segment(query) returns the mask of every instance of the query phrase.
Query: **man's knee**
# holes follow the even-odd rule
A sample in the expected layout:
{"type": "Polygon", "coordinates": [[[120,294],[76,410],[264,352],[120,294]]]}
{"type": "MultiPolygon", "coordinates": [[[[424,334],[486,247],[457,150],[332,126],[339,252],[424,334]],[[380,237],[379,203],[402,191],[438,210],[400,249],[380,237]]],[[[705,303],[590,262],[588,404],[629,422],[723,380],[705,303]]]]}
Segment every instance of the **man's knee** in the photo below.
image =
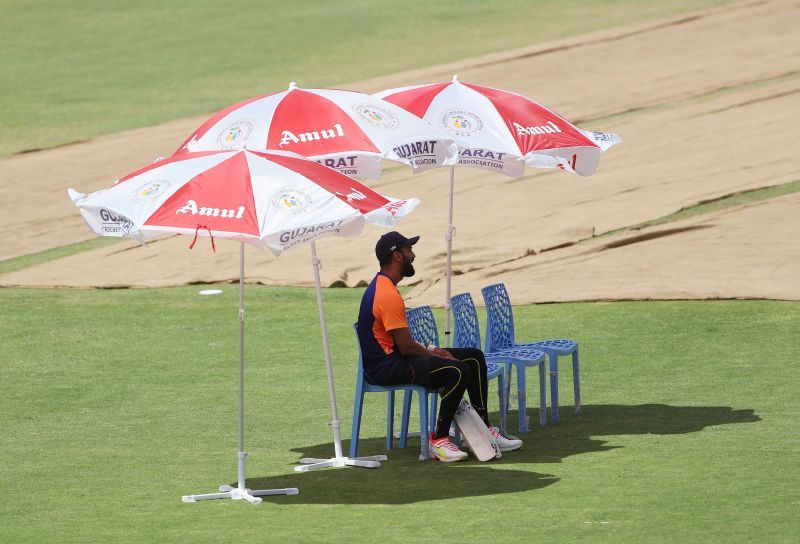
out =
{"type": "Polygon", "coordinates": [[[460,360],[455,364],[459,370],[460,376],[460,381],[465,384],[467,384],[471,382],[473,372],[472,365],[465,361],[460,360]]]}
{"type": "Polygon", "coordinates": [[[485,363],[485,358],[484,354],[481,349],[473,348],[470,350],[470,354],[469,357],[477,360],[480,362],[485,363]]]}
{"type": "Polygon", "coordinates": [[[485,358],[483,353],[481,349],[475,348],[454,348],[450,350],[453,356],[461,360],[475,359],[476,360],[485,362],[485,358]]]}

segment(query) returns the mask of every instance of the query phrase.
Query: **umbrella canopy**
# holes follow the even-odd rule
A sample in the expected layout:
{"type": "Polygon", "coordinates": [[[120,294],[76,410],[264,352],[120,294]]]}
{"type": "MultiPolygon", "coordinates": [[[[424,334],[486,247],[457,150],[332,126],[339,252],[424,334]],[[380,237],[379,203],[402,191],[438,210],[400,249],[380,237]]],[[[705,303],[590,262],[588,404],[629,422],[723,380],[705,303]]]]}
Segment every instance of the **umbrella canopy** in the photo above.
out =
{"type": "Polygon", "coordinates": [[[242,148],[290,151],[312,159],[345,174],[358,177],[377,178],[381,173],[381,159],[385,158],[411,166],[416,171],[455,164],[458,151],[453,139],[444,130],[434,128],[398,106],[366,94],[347,90],[323,89],[299,89],[292,83],[288,90],[252,98],[223,109],[205,122],[183,143],[176,153],[242,148]]]}
{"type": "Polygon", "coordinates": [[[354,466],[377,467],[385,456],[351,459],[343,457],[333,378],[319,277],[320,262],[316,255],[315,240],[327,235],[354,236],[360,233],[365,221],[391,227],[420,202],[416,199],[400,200],[384,197],[355,180],[332,169],[309,160],[285,154],[240,150],[235,151],[185,152],[157,162],[118,180],[112,187],[86,195],[69,188],[69,196],[78,207],[89,228],[99,235],[145,239],[177,233],[213,236],[240,241],[239,318],[240,322],[238,487],[222,485],[219,493],[183,496],[184,502],[223,498],[242,499],[259,504],[261,495],[296,494],[298,489],[250,490],[245,487],[244,412],[244,242],[270,249],[276,254],[310,241],[333,419],[332,423],[336,457],[328,460],[301,459],[310,468],[321,466],[354,466]]]}
{"type": "Polygon", "coordinates": [[[90,229],[99,235],[137,238],[143,241],[174,233],[233,239],[271,250],[275,254],[327,235],[357,236],[366,221],[385,226],[392,226],[419,203],[418,199],[400,200],[384,197],[356,180],[315,162],[284,154],[241,150],[237,151],[186,152],[157,162],[121,179],[109,188],[86,195],[70,189],[69,193],[90,229]]]}
{"type": "Polygon", "coordinates": [[[410,112],[427,121],[434,127],[447,130],[457,141],[460,152],[458,165],[495,171],[513,177],[523,177],[525,165],[543,168],[560,168],[584,176],[591,175],[596,169],[602,152],[622,140],[616,135],[602,132],[591,132],[580,129],[553,111],[521,95],[512,92],[460,82],[456,75],[452,82],[418,85],[386,90],[375,95],[410,112]]]}
{"type": "MultiPolygon", "coordinates": [[[[584,176],[593,175],[598,165],[601,153],[622,140],[615,134],[582,130],[551,110],[521,95],[512,92],[461,82],[455,75],[451,82],[417,85],[386,90],[375,95],[412,113],[434,126],[444,128],[456,139],[459,149],[458,165],[493,171],[517,178],[524,176],[525,165],[541,168],[557,168],[584,176]]],[[[450,345],[450,304],[452,273],[452,240],[455,230],[453,223],[454,168],[451,169],[448,213],[446,287],[445,301],[446,317],[445,342],[450,345]]]]}

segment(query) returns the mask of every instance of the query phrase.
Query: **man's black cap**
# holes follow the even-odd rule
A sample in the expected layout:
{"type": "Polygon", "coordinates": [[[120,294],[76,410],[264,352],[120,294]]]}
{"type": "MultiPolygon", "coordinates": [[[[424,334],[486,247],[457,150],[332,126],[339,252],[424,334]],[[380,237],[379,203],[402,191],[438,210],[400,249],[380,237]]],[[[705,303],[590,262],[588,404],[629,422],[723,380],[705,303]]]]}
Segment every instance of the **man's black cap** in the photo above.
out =
{"type": "Polygon", "coordinates": [[[391,255],[394,251],[407,246],[412,246],[419,240],[419,236],[408,238],[396,231],[391,231],[381,236],[376,244],[375,253],[379,263],[383,264],[391,255]]]}

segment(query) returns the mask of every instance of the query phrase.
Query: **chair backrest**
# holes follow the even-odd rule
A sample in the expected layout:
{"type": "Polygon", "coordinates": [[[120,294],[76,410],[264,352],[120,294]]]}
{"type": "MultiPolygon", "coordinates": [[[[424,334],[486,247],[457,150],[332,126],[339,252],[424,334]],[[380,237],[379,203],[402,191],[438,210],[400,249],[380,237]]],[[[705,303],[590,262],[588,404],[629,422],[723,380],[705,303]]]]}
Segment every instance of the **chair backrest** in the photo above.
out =
{"type": "Polygon", "coordinates": [[[363,375],[363,365],[362,352],[359,334],[358,333],[358,323],[354,323],[353,326],[356,337],[358,349],[358,368],[357,372],[359,377],[363,375]]]}
{"type": "Polygon", "coordinates": [[[421,306],[416,308],[406,309],[406,315],[410,332],[414,340],[424,345],[432,345],[439,346],[439,340],[437,326],[432,310],[430,306],[421,306]]]}
{"type": "Polygon", "coordinates": [[[512,347],[514,343],[514,329],[512,308],[507,291],[503,283],[498,283],[482,288],[481,291],[487,314],[486,340],[485,351],[490,352],[512,347]]]}
{"type": "Polygon", "coordinates": [[[481,344],[479,324],[477,312],[472,298],[469,293],[463,293],[455,295],[451,299],[451,305],[455,325],[454,334],[453,347],[460,348],[476,348],[481,349],[481,344]]]}

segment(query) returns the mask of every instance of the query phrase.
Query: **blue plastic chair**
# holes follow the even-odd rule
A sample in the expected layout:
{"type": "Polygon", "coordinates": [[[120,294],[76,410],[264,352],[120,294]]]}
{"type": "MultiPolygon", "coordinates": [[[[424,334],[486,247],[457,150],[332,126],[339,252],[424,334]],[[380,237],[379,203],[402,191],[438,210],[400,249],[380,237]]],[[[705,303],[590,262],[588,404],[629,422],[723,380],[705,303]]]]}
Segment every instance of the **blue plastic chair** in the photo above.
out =
{"type": "MultiPolygon", "coordinates": [[[[414,308],[408,309],[406,313],[409,329],[413,339],[425,345],[434,345],[439,346],[438,330],[433,312],[430,306],[421,306],[414,308]]],[[[487,380],[497,378],[499,381],[498,394],[502,408],[502,394],[504,390],[503,366],[495,363],[490,363],[487,359],[487,380]]],[[[430,412],[431,430],[436,426],[436,403],[439,395],[433,394],[431,403],[430,412]]],[[[411,393],[407,391],[404,403],[404,419],[408,417],[407,413],[411,404],[411,393]]],[[[505,416],[501,409],[501,433],[505,433],[505,416]]],[[[457,344],[453,347],[480,347],[480,343],[476,346],[468,345],[459,346],[457,344]]],[[[457,442],[460,439],[456,435],[457,442]]]]}
{"type": "MultiPolygon", "coordinates": [[[[518,394],[519,432],[527,432],[525,372],[527,366],[538,366],[539,370],[540,397],[539,420],[541,426],[546,426],[546,400],[545,353],[535,349],[507,349],[483,353],[491,374],[493,366],[502,371],[498,377],[499,382],[498,394],[500,398],[501,414],[501,422],[500,433],[506,436],[506,419],[510,386],[510,365],[515,366],[518,394]]],[[[451,297],[451,304],[455,324],[454,347],[481,348],[480,330],[477,312],[470,293],[462,293],[451,297]]]]}
{"type": "Polygon", "coordinates": [[[551,400],[551,421],[556,424],[559,420],[558,397],[558,358],[562,355],[572,355],[575,408],[575,415],[580,414],[580,395],[579,354],[577,342],[567,339],[547,340],[528,343],[516,343],[514,333],[513,311],[507,291],[503,283],[498,283],[481,289],[487,313],[486,351],[495,351],[501,349],[515,349],[526,348],[537,349],[547,353],[549,360],[551,400]]]}
{"type": "MultiPolygon", "coordinates": [[[[357,322],[354,327],[359,348],[358,357],[358,366],[349,457],[356,458],[357,453],[364,393],[387,393],[387,422],[386,449],[390,451],[393,447],[394,410],[395,391],[404,391],[406,400],[410,405],[411,393],[417,392],[419,399],[420,419],[421,459],[429,459],[428,424],[428,406],[427,402],[428,394],[436,392],[428,390],[422,386],[412,385],[382,386],[374,385],[367,382],[364,377],[362,352],[360,342],[358,338],[358,327],[357,322]]],[[[407,443],[408,425],[410,406],[408,410],[404,409],[404,416],[401,423],[400,442],[400,447],[405,448],[407,443]]]]}
{"type": "MultiPolygon", "coordinates": [[[[432,344],[439,347],[438,330],[434,316],[430,306],[421,306],[421,307],[406,309],[406,316],[410,334],[414,340],[426,346],[432,344]]],[[[428,390],[431,395],[429,413],[429,427],[432,432],[435,429],[437,412],[438,398],[438,392],[434,390],[428,390]]],[[[402,421],[405,422],[404,428],[407,430],[408,426],[407,423],[410,416],[410,410],[413,393],[413,391],[405,391],[402,416],[402,421]]]]}

